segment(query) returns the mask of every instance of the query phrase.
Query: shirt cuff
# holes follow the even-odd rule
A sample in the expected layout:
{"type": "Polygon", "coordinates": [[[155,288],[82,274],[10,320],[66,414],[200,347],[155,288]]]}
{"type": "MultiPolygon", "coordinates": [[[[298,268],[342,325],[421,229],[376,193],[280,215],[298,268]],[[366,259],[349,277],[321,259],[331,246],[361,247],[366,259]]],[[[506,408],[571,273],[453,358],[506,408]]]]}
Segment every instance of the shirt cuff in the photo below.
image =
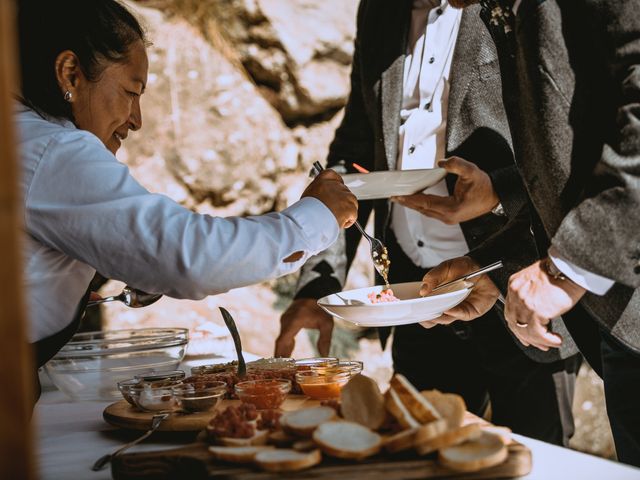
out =
{"type": "Polygon", "coordinates": [[[562,273],[576,284],[597,295],[604,295],[614,285],[615,281],[610,279],[588,271],[573,264],[560,255],[554,247],[551,247],[548,252],[549,258],[562,273]]]}
{"type": "Polygon", "coordinates": [[[305,237],[309,254],[314,255],[324,250],[333,244],[337,240],[340,230],[335,217],[329,208],[324,205],[320,200],[312,197],[304,197],[289,207],[282,211],[282,213],[292,219],[301,229],[305,237]]]}

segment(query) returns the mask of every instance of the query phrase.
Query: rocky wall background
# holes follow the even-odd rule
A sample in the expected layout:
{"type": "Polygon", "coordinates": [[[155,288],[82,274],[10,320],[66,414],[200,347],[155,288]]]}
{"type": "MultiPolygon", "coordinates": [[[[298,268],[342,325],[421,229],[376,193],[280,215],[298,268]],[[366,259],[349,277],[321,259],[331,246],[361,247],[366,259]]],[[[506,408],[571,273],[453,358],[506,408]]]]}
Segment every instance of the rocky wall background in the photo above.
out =
{"type": "MultiPolygon", "coordinates": [[[[117,156],[143,185],[155,192],[163,193],[192,210],[219,216],[260,214],[281,209],[298,199],[307,182],[307,173],[314,160],[324,160],[348,94],[357,0],[142,0],[127,3],[145,23],[151,41],[149,82],[142,102],[144,127],[141,132],[130,136],[117,156]]],[[[189,354],[194,357],[212,352],[231,356],[233,349],[217,309],[220,304],[230,310],[238,323],[245,350],[264,356],[272,355],[281,313],[288,303],[296,280],[293,276],[194,302],[164,298],[149,308],[134,310],[112,304],[102,307],[106,329],[156,325],[189,327],[192,333],[189,354]]],[[[601,381],[586,367],[581,373],[575,405],[577,431],[573,446],[611,458],[613,449],[604,410],[601,381]]],[[[390,352],[382,352],[376,339],[359,338],[359,333],[342,324],[334,334],[333,354],[360,358],[365,364],[365,372],[385,384],[391,373],[390,352]]],[[[348,278],[349,287],[367,286],[373,282],[365,244],[348,278]]],[[[293,356],[304,357],[316,354],[308,335],[301,333],[293,356]]],[[[100,290],[104,295],[119,291],[123,284],[110,281],[100,290]]]]}

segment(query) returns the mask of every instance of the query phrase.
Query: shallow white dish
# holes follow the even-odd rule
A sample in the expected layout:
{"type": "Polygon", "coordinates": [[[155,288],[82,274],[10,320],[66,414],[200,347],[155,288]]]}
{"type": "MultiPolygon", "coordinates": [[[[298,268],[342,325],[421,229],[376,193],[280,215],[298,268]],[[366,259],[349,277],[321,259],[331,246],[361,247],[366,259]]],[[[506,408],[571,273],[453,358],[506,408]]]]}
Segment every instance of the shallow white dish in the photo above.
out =
{"type": "Polygon", "coordinates": [[[342,175],[345,184],[359,200],[366,200],[388,198],[391,196],[410,195],[421,191],[436,184],[445,177],[446,171],[442,168],[435,168],[431,169],[382,171],[367,173],[355,173],[342,175]]]}
{"type": "Polygon", "coordinates": [[[318,300],[318,305],[331,315],[360,326],[376,327],[412,324],[438,317],[445,311],[462,302],[470,293],[473,285],[468,282],[461,282],[453,284],[437,294],[425,297],[419,297],[421,282],[409,282],[389,285],[399,301],[393,302],[372,304],[366,295],[373,292],[378,293],[386,287],[380,285],[346,291],[326,296],[318,300]]]}

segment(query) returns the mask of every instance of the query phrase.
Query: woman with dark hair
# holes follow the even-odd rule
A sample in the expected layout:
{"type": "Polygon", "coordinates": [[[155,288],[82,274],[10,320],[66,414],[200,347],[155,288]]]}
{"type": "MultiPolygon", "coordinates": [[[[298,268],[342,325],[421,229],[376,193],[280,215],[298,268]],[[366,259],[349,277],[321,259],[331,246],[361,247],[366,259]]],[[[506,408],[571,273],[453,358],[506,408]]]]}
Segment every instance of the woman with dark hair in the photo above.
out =
{"type": "Polygon", "coordinates": [[[36,343],[39,366],[46,362],[73,335],[88,295],[87,288],[96,271],[107,277],[121,280],[142,290],[182,298],[196,299],[292,272],[312,256],[335,242],[340,229],[350,226],[356,218],[357,201],[334,172],[326,171],[310,184],[298,202],[281,212],[246,218],[220,218],[193,213],[164,196],[148,192],[131,177],[127,168],[113,156],[131,131],[138,131],[142,125],[140,99],[145,89],[148,66],[145,33],[130,11],[114,0],[22,0],[18,4],[21,89],[15,114],[22,171],[21,183],[25,215],[26,280],[31,321],[30,341],[36,343]]]}

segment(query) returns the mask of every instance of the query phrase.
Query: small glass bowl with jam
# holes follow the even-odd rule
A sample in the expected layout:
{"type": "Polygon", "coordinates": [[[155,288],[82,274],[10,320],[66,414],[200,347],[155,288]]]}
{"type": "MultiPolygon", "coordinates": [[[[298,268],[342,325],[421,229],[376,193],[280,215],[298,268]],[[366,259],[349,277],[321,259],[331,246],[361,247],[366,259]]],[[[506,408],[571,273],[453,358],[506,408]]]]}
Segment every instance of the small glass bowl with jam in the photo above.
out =
{"type": "Polygon", "coordinates": [[[171,389],[175,400],[181,410],[187,413],[191,413],[212,411],[220,402],[226,393],[227,389],[225,382],[210,382],[206,384],[196,385],[187,383],[175,386],[171,389]]]}
{"type": "Polygon", "coordinates": [[[309,358],[299,359],[295,361],[296,371],[302,371],[309,370],[313,368],[325,367],[329,367],[335,365],[339,362],[339,358],[329,357],[315,357],[309,358]]]}
{"type": "Polygon", "coordinates": [[[313,399],[322,400],[326,400],[339,398],[342,387],[348,382],[352,375],[351,371],[319,371],[313,369],[309,370],[296,372],[296,381],[302,389],[303,393],[313,399]]]}
{"type": "Polygon", "coordinates": [[[363,368],[363,362],[355,360],[340,360],[340,361],[333,363],[329,365],[322,365],[312,366],[311,370],[318,373],[331,374],[329,373],[335,374],[344,372],[348,372],[352,376],[356,375],[362,372],[363,368]]]}
{"type": "Polygon", "coordinates": [[[244,403],[253,404],[257,410],[265,410],[278,409],[283,403],[291,389],[292,385],[291,380],[281,379],[264,379],[260,380],[253,380],[240,382],[235,385],[235,392],[239,399],[244,403]]]}

